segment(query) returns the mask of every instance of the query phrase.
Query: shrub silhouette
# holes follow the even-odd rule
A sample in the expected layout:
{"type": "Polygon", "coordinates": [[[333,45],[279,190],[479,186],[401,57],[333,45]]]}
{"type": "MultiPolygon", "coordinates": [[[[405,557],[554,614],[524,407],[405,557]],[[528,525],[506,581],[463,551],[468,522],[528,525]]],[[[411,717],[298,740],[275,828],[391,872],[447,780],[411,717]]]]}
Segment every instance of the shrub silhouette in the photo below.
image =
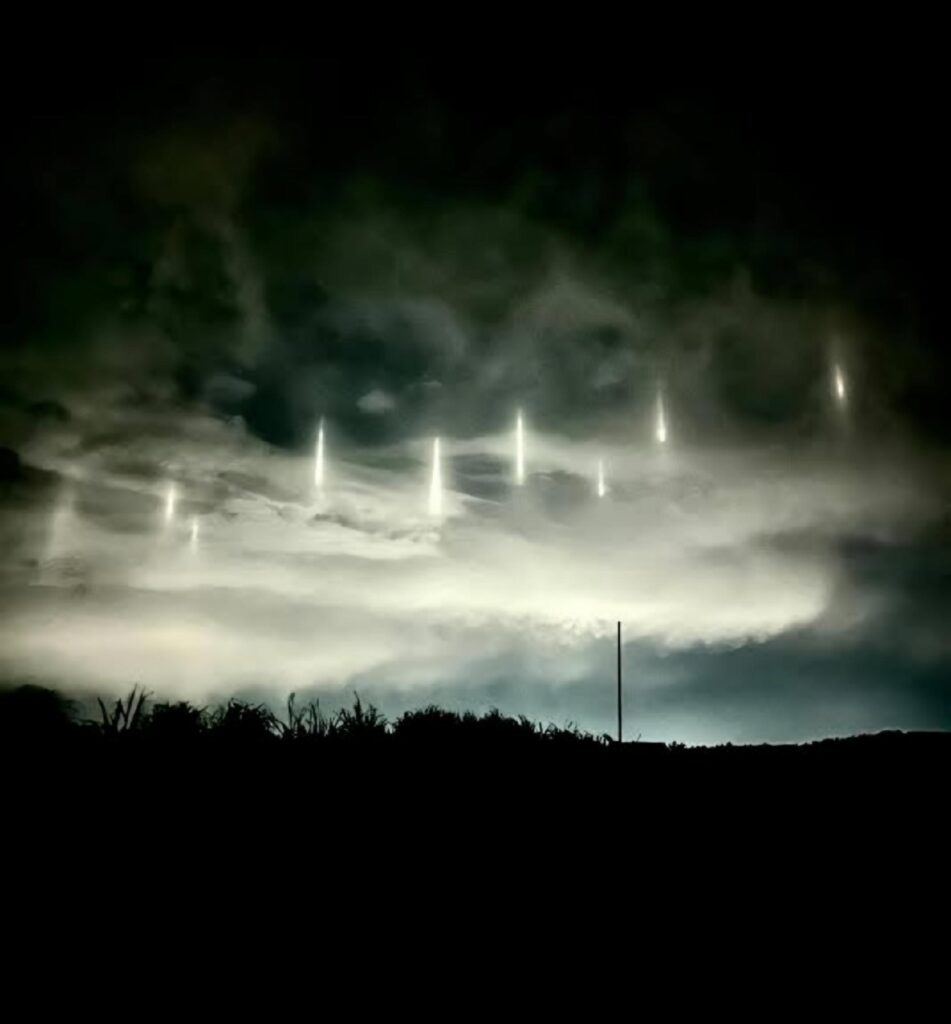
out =
{"type": "Polygon", "coordinates": [[[523,716],[509,718],[496,708],[480,715],[467,711],[458,713],[432,705],[400,714],[391,724],[379,710],[356,695],[353,704],[327,717],[316,700],[299,707],[292,693],[283,719],[264,706],[233,699],[212,710],[180,701],[150,704],[147,693],[137,686],[110,705],[100,699],[98,720],[79,719],[74,705],[55,691],[32,685],[0,687],[0,754],[43,750],[42,764],[55,768],[58,753],[70,770],[95,751],[102,752],[101,764],[111,773],[112,756],[135,755],[128,765],[133,774],[155,754],[164,780],[181,752],[188,752],[188,772],[204,759],[209,765],[224,754],[230,769],[244,757],[257,768],[273,762],[296,773],[313,755],[315,765],[346,750],[358,752],[368,780],[382,779],[377,767],[420,754],[428,773],[435,761],[462,766],[459,756],[480,767],[519,759],[545,758],[546,767],[612,764],[629,767],[632,778],[646,772],[701,771],[710,766],[736,773],[735,779],[756,777],[749,769],[770,766],[796,774],[802,766],[856,765],[884,768],[890,774],[898,764],[912,765],[922,778],[941,775],[951,751],[951,734],[889,732],[787,746],[752,746],[686,747],[681,743],[628,743],[620,746],[604,736],[596,737],[573,726],[540,725],[523,716]]]}
{"type": "Polygon", "coordinates": [[[393,735],[405,743],[421,743],[433,745],[444,745],[464,741],[472,732],[477,719],[470,711],[461,715],[445,710],[434,705],[430,705],[422,709],[405,712],[397,718],[393,726],[393,735]]]}
{"type": "Polygon", "coordinates": [[[372,705],[363,705],[357,694],[352,709],[343,708],[338,712],[334,722],[334,735],[341,738],[364,741],[381,740],[389,733],[387,719],[372,705]]]}
{"type": "Polygon", "coordinates": [[[0,688],[0,736],[7,742],[42,742],[64,738],[73,724],[74,704],[57,692],[31,684],[25,684],[9,689],[0,688]]]}
{"type": "Polygon", "coordinates": [[[207,711],[183,701],[172,703],[156,703],[142,720],[141,731],[146,737],[154,742],[163,743],[193,743],[202,738],[208,730],[207,711]]]}
{"type": "Polygon", "coordinates": [[[325,717],[320,708],[319,701],[312,701],[298,710],[295,702],[296,694],[290,693],[287,705],[287,722],[277,720],[276,724],[282,739],[288,742],[296,743],[322,741],[336,734],[336,721],[325,717]]]}
{"type": "Polygon", "coordinates": [[[280,723],[273,714],[263,704],[252,705],[232,698],[224,707],[212,712],[208,721],[209,732],[217,740],[232,744],[258,745],[278,739],[280,731],[280,723]]]}

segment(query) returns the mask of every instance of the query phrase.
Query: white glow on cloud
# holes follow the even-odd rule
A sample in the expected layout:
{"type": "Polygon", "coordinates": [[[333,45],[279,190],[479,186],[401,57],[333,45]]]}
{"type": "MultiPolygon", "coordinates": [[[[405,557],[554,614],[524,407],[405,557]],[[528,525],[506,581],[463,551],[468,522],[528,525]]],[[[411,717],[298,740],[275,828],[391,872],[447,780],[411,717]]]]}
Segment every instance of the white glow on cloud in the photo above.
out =
{"type": "Polygon", "coordinates": [[[655,438],[657,443],[662,445],[666,444],[668,435],[666,411],[664,401],[663,394],[659,389],[656,402],[655,433],[655,438]]]}
{"type": "Polygon", "coordinates": [[[379,388],[375,388],[361,397],[356,404],[362,412],[372,415],[381,415],[392,411],[397,405],[396,399],[387,392],[379,388]]]}
{"type": "MultiPolygon", "coordinates": [[[[457,678],[467,664],[512,650],[576,652],[575,662],[586,665],[620,618],[627,637],[674,649],[700,644],[745,644],[828,618],[842,577],[829,541],[842,532],[881,536],[916,512],[919,492],[889,465],[828,463],[805,457],[776,466],[766,453],[676,450],[660,471],[647,452],[625,443],[600,449],[551,435],[532,435],[539,481],[524,501],[477,499],[446,486],[453,477],[441,439],[393,447],[393,469],[378,457],[373,468],[347,460],[332,498],[314,514],[307,457],[278,454],[243,435],[197,424],[173,449],[142,442],[158,472],[174,458],[179,494],[204,511],[183,536],[155,529],[152,487],[113,470],[124,463],[125,450],[103,448],[86,460],[75,503],[59,502],[47,516],[24,517],[22,547],[34,546],[45,569],[38,580],[8,568],[0,579],[8,611],[0,624],[4,667],[83,685],[124,689],[137,680],[157,692],[203,699],[254,684],[281,692],[305,686],[344,687],[367,677],[407,689],[441,678],[457,678]],[[558,479],[589,479],[593,460],[598,463],[598,490],[558,495],[558,479]],[[408,455],[429,473],[428,506],[420,507],[420,475],[405,469],[408,455]],[[607,459],[612,470],[612,503],[599,501],[607,459]],[[774,538],[811,536],[809,546],[788,548],[774,538]]],[[[494,457],[502,495],[512,437],[502,435],[453,443],[453,453],[494,457]]]]}
{"type": "Polygon", "coordinates": [[[174,522],[178,496],[177,488],[174,483],[170,483],[167,488],[164,510],[164,520],[166,525],[170,525],[174,522]]]}
{"type": "Polygon", "coordinates": [[[840,364],[835,364],[833,370],[833,391],[835,399],[840,406],[844,406],[847,399],[847,391],[845,377],[843,369],[840,364]]]}
{"type": "Polygon", "coordinates": [[[516,420],[515,443],[515,476],[516,484],[520,486],[525,484],[525,453],[524,430],[523,418],[521,410],[518,410],[516,420]]]}
{"type": "Polygon", "coordinates": [[[433,442],[431,476],[428,507],[430,516],[441,517],[443,512],[442,462],[440,448],[440,440],[437,436],[433,442]]]}
{"type": "Polygon", "coordinates": [[[321,491],[324,485],[325,463],[324,464],[325,454],[324,447],[325,443],[324,436],[324,420],[322,416],[319,424],[316,444],[314,474],[314,482],[317,489],[321,491]]]}

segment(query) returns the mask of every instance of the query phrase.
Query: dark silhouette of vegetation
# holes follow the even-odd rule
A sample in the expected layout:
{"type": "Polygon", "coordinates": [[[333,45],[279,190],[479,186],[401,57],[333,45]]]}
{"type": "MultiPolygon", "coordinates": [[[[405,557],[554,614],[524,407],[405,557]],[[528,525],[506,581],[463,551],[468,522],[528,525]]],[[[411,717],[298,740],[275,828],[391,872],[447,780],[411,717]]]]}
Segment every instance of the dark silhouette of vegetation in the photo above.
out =
{"type": "Polygon", "coordinates": [[[10,689],[0,689],[0,741],[26,743],[62,740],[76,725],[74,705],[60,694],[48,689],[32,685],[23,685],[10,689]]]}
{"type": "Polygon", "coordinates": [[[227,756],[251,763],[284,754],[305,759],[310,756],[355,754],[368,763],[384,758],[495,763],[500,759],[542,758],[549,764],[589,764],[622,757],[626,763],[651,764],[672,771],[684,766],[709,765],[746,767],[767,764],[793,768],[834,761],[893,764],[902,759],[940,757],[943,763],[951,752],[951,738],[948,734],[891,732],[801,745],[690,747],[680,744],[630,742],[619,747],[606,735],[596,736],[572,726],[541,725],[523,716],[508,717],[496,709],[483,714],[453,712],[432,705],[403,713],[391,722],[357,695],[352,705],[327,716],[316,700],[299,706],[292,694],[282,717],[264,706],[233,699],[215,708],[197,707],[186,702],[155,702],[139,687],[110,703],[98,699],[98,717],[83,718],[74,703],[54,691],[33,685],[0,688],[0,743],[6,753],[36,750],[72,757],[119,749],[172,759],[227,756]]]}
{"type": "Polygon", "coordinates": [[[126,700],[117,699],[112,709],[108,709],[101,698],[96,700],[101,712],[101,728],[104,733],[115,735],[134,730],[138,723],[146,696],[144,691],[135,686],[126,700]]]}

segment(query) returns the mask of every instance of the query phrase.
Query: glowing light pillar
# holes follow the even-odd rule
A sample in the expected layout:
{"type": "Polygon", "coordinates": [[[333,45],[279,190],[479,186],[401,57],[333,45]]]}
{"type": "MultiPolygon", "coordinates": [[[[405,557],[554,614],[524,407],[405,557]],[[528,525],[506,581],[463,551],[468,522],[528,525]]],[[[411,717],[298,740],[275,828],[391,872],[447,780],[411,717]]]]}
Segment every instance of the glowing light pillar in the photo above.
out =
{"type": "Polygon", "coordinates": [[[838,406],[844,409],[847,402],[847,388],[843,367],[838,363],[833,364],[832,382],[833,396],[838,406]]]}
{"type": "Polygon", "coordinates": [[[520,409],[517,414],[516,425],[516,484],[520,486],[524,484],[525,480],[525,462],[524,439],[524,430],[522,413],[520,409]]]}
{"type": "Polygon", "coordinates": [[[667,420],[662,390],[658,390],[657,398],[655,424],[655,438],[658,444],[662,445],[666,444],[668,435],[667,420]]]}
{"type": "Polygon", "coordinates": [[[603,498],[606,493],[603,458],[599,458],[598,463],[597,492],[598,498],[603,498]]]}
{"type": "Polygon", "coordinates": [[[197,553],[199,536],[199,521],[197,516],[193,516],[191,524],[190,541],[190,550],[197,553]]]}
{"type": "Polygon", "coordinates": [[[324,483],[324,420],[322,416],[319,425],[316,445],[314,475],[314,482],[317,489],[322,491],[324,483]]]}
{"type": "Polygon", "coordinates": [[[167,488],[164,512],[164,521],[167,527],[174,522],[178,497],[177,488],[174,483],[170,483],[167,488]]]}
{"type": "Polygon", "coordinates": [[[436,437],[433,442],[431,480],[429,494],[429,514],[434,517],[441,517],[443,512],[442,476],[441,469],[441,461],[440,438],[436,437]]]}

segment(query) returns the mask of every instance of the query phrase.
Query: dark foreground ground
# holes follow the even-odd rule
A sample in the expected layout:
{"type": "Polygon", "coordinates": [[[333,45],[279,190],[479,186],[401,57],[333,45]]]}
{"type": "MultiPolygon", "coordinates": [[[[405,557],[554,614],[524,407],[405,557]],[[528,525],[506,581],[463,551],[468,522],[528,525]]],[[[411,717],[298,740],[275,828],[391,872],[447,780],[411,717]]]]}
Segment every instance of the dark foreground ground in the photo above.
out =
{"type": "Polygon", "coordinates": [[[666,908],[675,895],[694,912],[712,893],[728,907],[740,890],[769,907],[787,906],[820,887],[877,908],[886,889],[901,892],[901,905],[929,907],[944,886],[951,734],[890,732],[791,746],[726,746],[707,748],[625,743],[491,713],[479,716],[426,707],[389,722],[361,702],[327,719],[318,707],[290,704],[283,715],[236,701],[214,710],[150,702],[137,693],[84,717],[57,693],[36,687],[0,688],[0,768],[3,846],[8,893],[34,898],[35,883],[119,904],[156,906],[156,887],[174,883],[178,901],[186,893],[194,914],[214,892],[243,912],[244,900],[295,901],[305,889],[323,906],[335,901],[381,914],[391,898],[434,901],[451,914],[474,912],[484,892],[532,917],[534,901],[579,912],[623,904],[635,916],[650,904],[666,908]]]}

